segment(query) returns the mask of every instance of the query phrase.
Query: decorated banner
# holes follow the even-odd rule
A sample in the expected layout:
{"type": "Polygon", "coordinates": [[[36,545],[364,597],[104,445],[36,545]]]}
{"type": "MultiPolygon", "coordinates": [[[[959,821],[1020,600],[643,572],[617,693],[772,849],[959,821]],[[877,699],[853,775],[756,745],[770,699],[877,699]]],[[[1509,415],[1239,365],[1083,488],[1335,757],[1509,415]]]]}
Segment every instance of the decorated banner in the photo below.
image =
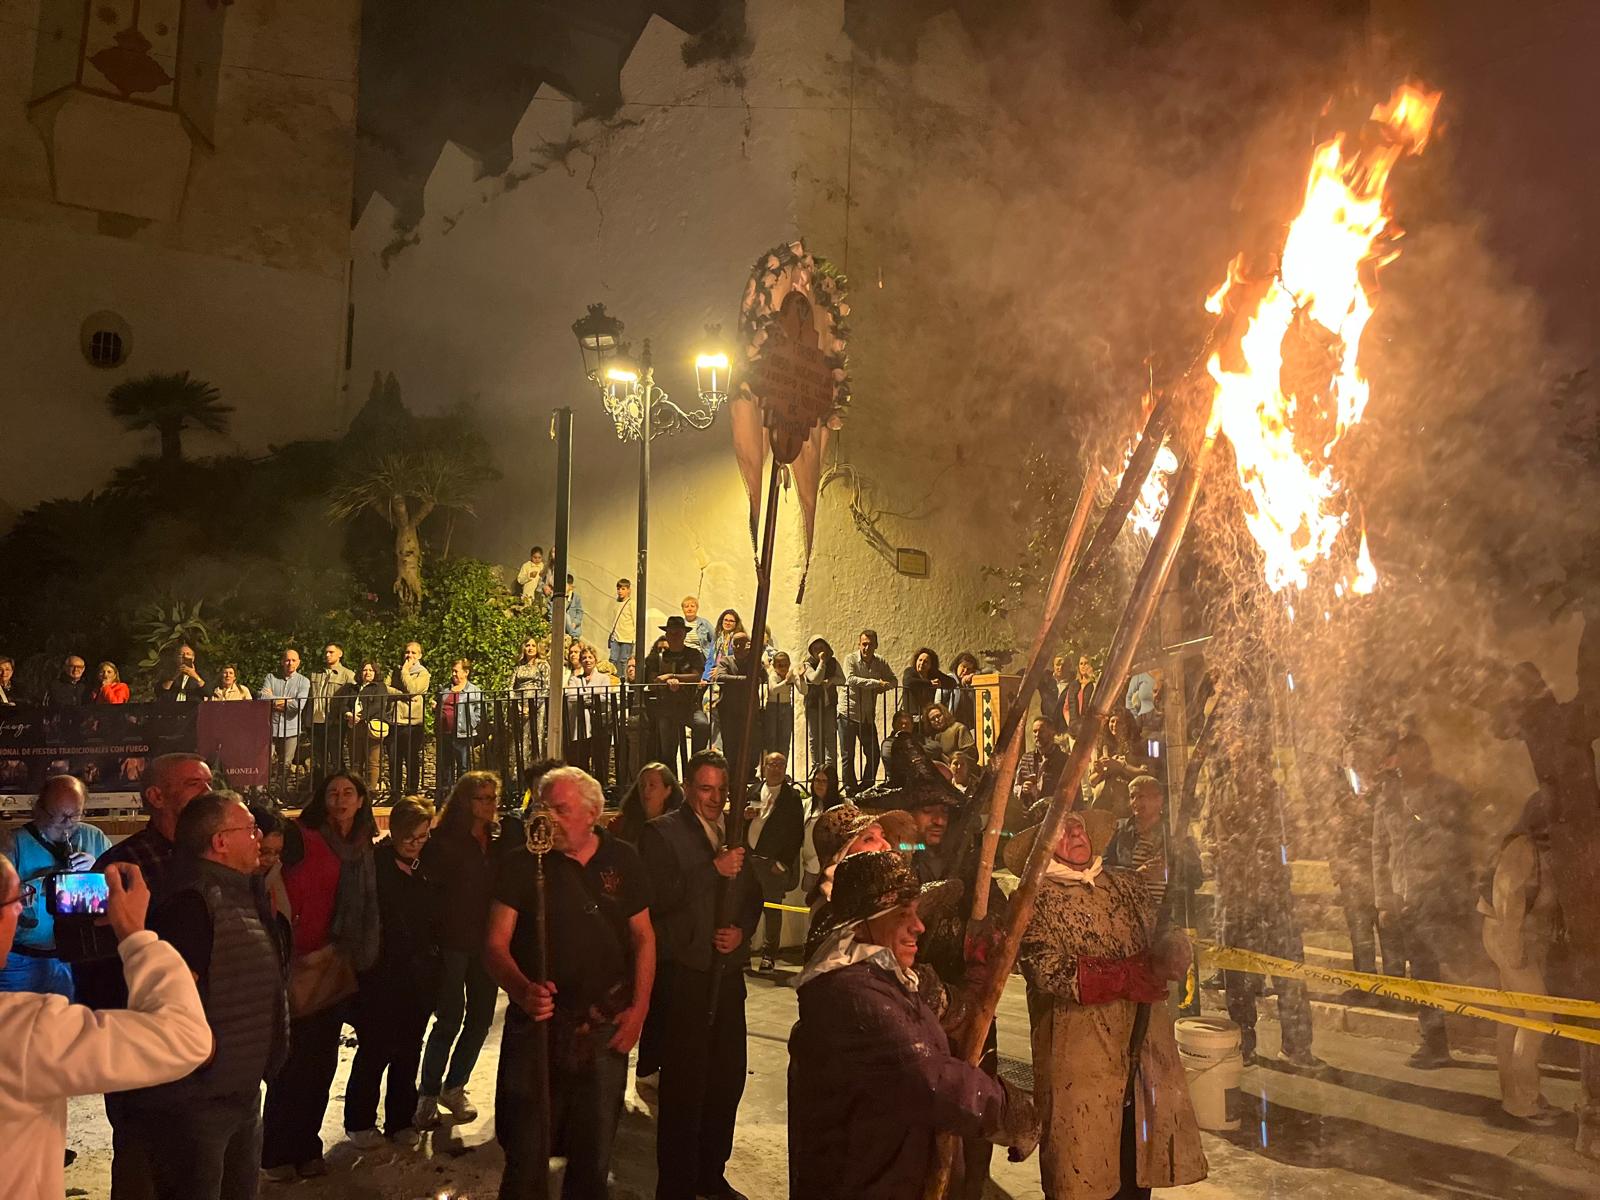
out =
{"type": "Polygon", "coordinates": [[[266,701],[221,701],[198,704],[158,704],[91,705],[56,708],[23,706],[0,708],[0,809],[25,812],[47,776],[67,773],[81,780],[94,801],[137,803],[141,778],[150,760],[162,754],[181,751],[201,754],[235,789],[266,785],[270,737],[271,705],[266,701]]]}
{"type": "Polygon", "coordinates": [[[788,467],[803,513],[805,558],[797,604],[803,596],[812,547],[823,457],[831,431],[841,428],[850,397],[846,359],[846,281],[826,259],[811,255],[799,241],[773,248],[756,262],[742,298],[739,326],[743,349],[738,390],[729,405],[735,452],[749,500],[752,541],[756,537],[761,501],[762,475],[769,451],[780,466],[788,467]]]}

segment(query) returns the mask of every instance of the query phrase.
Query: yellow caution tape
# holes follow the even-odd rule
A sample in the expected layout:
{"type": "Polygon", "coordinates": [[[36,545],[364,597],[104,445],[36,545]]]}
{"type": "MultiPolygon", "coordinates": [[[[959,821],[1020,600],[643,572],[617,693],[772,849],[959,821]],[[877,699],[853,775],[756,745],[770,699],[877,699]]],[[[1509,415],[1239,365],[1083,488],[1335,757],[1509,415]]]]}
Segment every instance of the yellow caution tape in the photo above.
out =
{"type": "Polygon", "coordinates": [[[1451,1012],[1524,1028],[1551,1036],[1600,1045],[1600,1028],[1569,1025],[1483,1008],[1481,1004],[1583,1017],[1600,1017],[1600,1002],[1513,992],[1320,967],[1237,948],[1223,947],[1203,941],[1197,943],[1198,951],[1206,955],[1210,966],[1249,973],[1327,982],[1451,1012]]]}
{"type": "Polygon", "coordinates": [[[809,914],[811,910],[807,907],[781,904],[781,903],[768,902],[764,904],[764,908],[778,911],[805,914],[809,914]]]}

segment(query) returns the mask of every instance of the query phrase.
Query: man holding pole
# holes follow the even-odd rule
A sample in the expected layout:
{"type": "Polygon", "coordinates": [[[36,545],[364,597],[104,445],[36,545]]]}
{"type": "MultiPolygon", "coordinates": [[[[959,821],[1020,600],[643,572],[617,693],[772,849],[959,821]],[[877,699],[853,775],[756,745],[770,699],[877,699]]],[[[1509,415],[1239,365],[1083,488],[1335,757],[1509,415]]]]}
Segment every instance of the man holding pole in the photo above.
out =
{"type": "Polygon", "coordinates": [[[500,1200],[546,1200],[547,1161],[554,1153],[568,1161],[561,1191],[562,1200],[605,1200],[612,1147],[623,1107],[628,1055],[638,1039],[648,1010],[655,970],[655,939],[648,907],[648,882],[637,852],[595,826],[604,801],[599,782],[575,767],[560,767],[541,778],[536,799],[552,820],[555,853],[547,855],[543,881],[528,847],[514,851],[502,867],[486,935],[485,966],[511,999],[504,1027],[496,1099],[496,1134],[506,1157],[500,1200]],[[548,1022],[550,1096],[537,1096],[536,1056],[545,1053],[536,1025],[548,1022]],[[541,934],[548,944],[547,973],[538,970],[541,934]]]}
{"type": "Polygon", "coordinates": [[[722,754],[708,749],[692,755],[684,778],[685,804],[646,825],[639,849],[649,876],[659,952],[654,1000],[662,1045],[657,1136],[657,1200],[744,1200],[723,1174],[732,1151],[734,1125],[746,1078],[745,984],[742,971],[727,965],[752,936],[762,912],[762,894],[741,846],[727,847],[728,764],[722,754]],[[732,923],[719,924],[718,904],[725,879],[731,892],[732,923]]]}

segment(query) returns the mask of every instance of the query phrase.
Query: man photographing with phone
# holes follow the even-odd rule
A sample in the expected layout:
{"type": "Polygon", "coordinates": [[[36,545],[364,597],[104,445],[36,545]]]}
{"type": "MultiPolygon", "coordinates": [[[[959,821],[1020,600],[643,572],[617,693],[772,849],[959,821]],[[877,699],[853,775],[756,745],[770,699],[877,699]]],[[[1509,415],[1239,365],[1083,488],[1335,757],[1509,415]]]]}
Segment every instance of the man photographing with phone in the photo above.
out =
{"type": "MultiPolygon", "coordinates": [[[[137,866],[120,862],[107,867],[107,920],[115,935],[129,994],[126,1010],[94,1011],[54,994],[16,992],[0,995],[0,1095],[0,1145],[6,1145],[7,1196],[16,1200],[58,1200],[64,1193],[63,1169],[68,1098],[166,1082],[189,1074],[212,1054],[212,1037],[190,970],[176,951],[144,928],[150,893],[137,866]]],[[[36,885],[22,883],[10,861],[0,855],[0,953],[11,952],[20,912],[35,899],[36,885]]]]}
{"type": "Polygon", "coordinates": [[[18,913],[15,939],[0,968],[0,992],[55,993],[70,1000],[75,998],[72,972],[57,952],[54,915],[47,902],[48,883],[60,873],[89,871],[97,858],[111,846],[104,832],[82,820],[88,798],[83,784],[70,774],[47,777],[35,802],[31,820],[19,828],[0,833],[0,852],[10,861],[24,883],[33,884],[34,901],[18,913]]]}

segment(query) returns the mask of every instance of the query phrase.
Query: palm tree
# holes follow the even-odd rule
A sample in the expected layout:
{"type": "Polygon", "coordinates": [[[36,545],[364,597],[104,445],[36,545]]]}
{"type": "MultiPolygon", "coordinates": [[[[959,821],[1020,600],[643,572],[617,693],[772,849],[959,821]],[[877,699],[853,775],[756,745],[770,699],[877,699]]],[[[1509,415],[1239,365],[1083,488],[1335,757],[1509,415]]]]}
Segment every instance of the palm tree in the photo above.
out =
{"type": "Polygon", "coordinates": [[[346,520],[366,510],[381,516],[394,531],[395,579],[393,586],[403,613],[413,617],[420,609],[422,594],[422,547],[419,527],[437,509],[444,508],[473,514],[472,495],[487,476],[476,458],[448,444],[428,450],[402,450],[380,455],[352,473],[348,481],[337,486],[330,495],[330,513],[335,519],[346,520]]]}
{"type": "Polygon", "coordinates": [[[171,374],[153,373],[118,384],[107,396],[110,413],[130,431],[157,430],[161,441],[160,462],[169,465],[182,461],[182,434],[194,428],[223,435],[228,429],[233,406],[222,403],[218,389],[206,381],[191,378],[188,371],[171,374]]]}

